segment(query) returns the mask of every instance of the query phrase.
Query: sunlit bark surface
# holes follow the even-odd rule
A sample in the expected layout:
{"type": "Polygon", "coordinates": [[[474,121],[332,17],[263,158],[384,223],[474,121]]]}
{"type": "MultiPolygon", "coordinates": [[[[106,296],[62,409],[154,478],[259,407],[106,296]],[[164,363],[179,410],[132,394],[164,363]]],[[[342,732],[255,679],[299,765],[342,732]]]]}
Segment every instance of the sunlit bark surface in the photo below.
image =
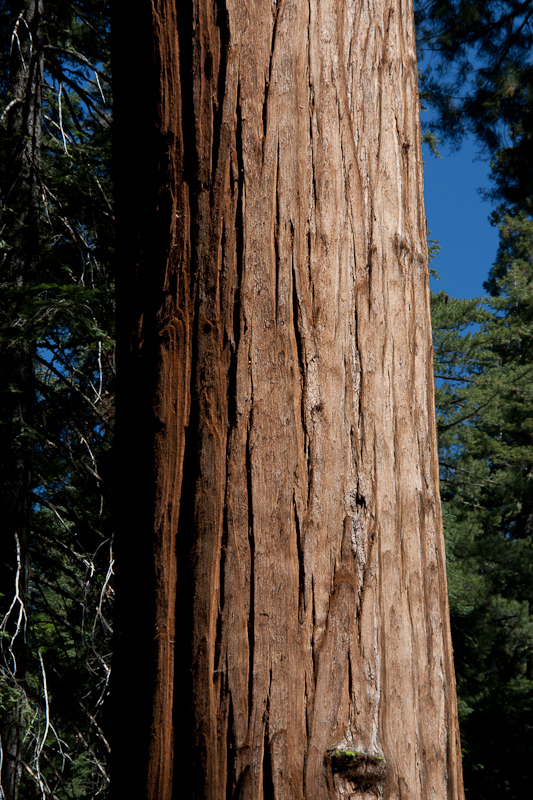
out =
{"type": "Polygon", "coordinates": [[[115,700],[120,731],[115,734],[115,796],[145,796],[154,799],[329,800],[333,798],[463,798],[439,498],[427,260],[412,3],[398,0],[172,2],[155,0],[137,18],[116,2],[117,196],[119,211],[119,370],[118,445],[126,478],[117,551],[118,579],[115,700]]]}

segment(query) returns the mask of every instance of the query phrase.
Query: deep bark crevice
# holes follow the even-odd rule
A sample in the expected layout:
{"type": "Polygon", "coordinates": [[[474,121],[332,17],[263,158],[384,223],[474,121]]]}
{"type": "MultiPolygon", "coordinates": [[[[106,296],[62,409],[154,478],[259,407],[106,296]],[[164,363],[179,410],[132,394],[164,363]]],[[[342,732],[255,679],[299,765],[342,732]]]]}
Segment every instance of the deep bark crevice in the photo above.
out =
{"type": "MultiPolygon", "coordinates": [[[[233,333],[236,351],[238,351],[241,333],[241,328],[243,324],[241,299],[242,295],[244,268],[244,246],[245,242],[244,199],[245,182],[243,156],[242,119],[242,114],[239,83],[237,87],[236,110],[235,140],[236,174],[234,181],[236,195],[235,210],[235,234],[236,250],[235,254],[236,272],[235,292],[232,298],[233,308],[233,333]]],[[[246,319],[244,319],[244,325],[246,333],[246,319]]]]}
{"type": "Polygon", "coordinates": [[[183,476],[180,507],[180,517],[177,534],[177,554],[178,572],[176,588],[176,620],[175,641],[181,644],[175,651],[175,693],[173,714],[175,735],[174,758],[174,785],[180,787],[184,797],[193,797],[194,788],[198,781],[198,770],[190,731],[194,729],[193,682],[189,655],[193,637],[193,583],[194,579],[191,563],[191,555],[194,544],[194,507],[190,500],[194,495],[198,470],[197,457],[198,403],[192,403],[190,422],[185,434],[185,451],[183,463],[183,476]]]}
{"type": "Polygon", "coordinates": [[[248,639],[248,716],[250,720],[252,715],[254,696],[254,654],[255,632],[255,547],[254,524],[253,495],[252,462],[250,435],[250,428],[253,420],[249,418],[247,430],[245,464],[246,468],[248,523],[248,541],[250,553],[250,587],[249,608],[247,625],[248,639]]]}
{"type": "Polygon", "coordinates": [[[298,572],[299,576],[298,581],[298,618],[301,625],[305,619],[306,604],[305,587],[306,583],[305,576],[305,547],[302,538],[302,533],[296,500],[296,498],[293,493],[293,509],[296,538],[296,546],[298,557],[298,572]]]}
{"type": "MultiPolygon", "coordinates": [[[[179,9],[176,15],[176,30],[179,52],[179,61],[178,65],[180,81],[180,90],[183,109],[194,109],[194,89],[192,76],[194,72],[193,31],[193,2],[179,3],[179,9]]],[[[197,222],[196,188],[198,180],[199,166],[194,124],[189,120],[181,119],[182,150],[184,154],[182,169],[182,181],[190,186],[192,190],[190,195],[191,209],[191,222],[197,222]]],[[[194,252],[194,248],[191,248],[191,256],[194,252]]]]}
{"type": "Polygon", "coordinates": [[[264,732],[263,739],[262,781],[263,796],[263,800],[276,800],[276,795],[273,778],[273,766],[271,750],[270,727],[270,695],[272,680],[272,668],[270,671],[270,678],[263,719],[264,732]]]}
{"type": "Polygon", "coordinates": [[[234,724],[233,705],[231,693],[229,695],[227,725],[226,748],[226,762],[227,766],[226,777],[226,800],[233,800],[236,796],[234,793],[236,786],[236,760],[237,748],[235,739],[234,724]]]}
{"type": "MultiPolygon", "coordinates": [[[[215,48],[215,54],[208,53],[212,61],[216,58],[218,65],[218,71],[216,77],[216,89],[213,93],[214,100],[213,105],[213,135],[212,148],[214,168],[212,174],[211,191],[212,195],[211,206],[215,206],[214,192],[218,189],[215,175],[219,173],[219,158],[226,158],[226,154],[221,151],[221,136],[227,88],[227,72],[230,50],[231,37],[229,12],[226,1],[222,0],[214,7],[215,24],[218,34],[218,41],[215,48]]],[[[210,76],[207,80],[209,85],[214,78],[210,76]]]]}
{"type": "Polygon", "coordinates": [[[282,268],[280,261],[280,238],[282,229],[281,226],[281,213],[280,204],[281,200],[279,183],[280,173],[280,143],[278,137],[276,151],[275,178],[274,207],[274,211],[272,215],[274,228],[273,233],[274,259],[275,284],[274,289],[274,319],[277,324],[278,320],[278,308],[280,300],[279,291],[280,293],[280,272],[282,268]]]}

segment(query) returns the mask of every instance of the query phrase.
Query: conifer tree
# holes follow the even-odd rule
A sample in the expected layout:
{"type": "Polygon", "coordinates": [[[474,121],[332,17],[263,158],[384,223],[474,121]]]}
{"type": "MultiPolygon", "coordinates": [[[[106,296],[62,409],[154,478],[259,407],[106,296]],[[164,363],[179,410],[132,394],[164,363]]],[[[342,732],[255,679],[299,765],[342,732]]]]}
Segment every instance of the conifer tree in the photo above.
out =
{"type": "Polygon", "coordinates": [[[1,3],[0,109],[2,132],[0,149],[0,325],[1,387],[0,402],[1,546],[1,637],[0,688],[3,797],[94,797],[106,783],[107,743],[101,727],[101,708],[108,675],[109,626],[110,528],[104,454],[109,447],[113,361],[111,284],[109,270],[112,235],[108,155],[110,109],[107,12],[105,2],[55,2],[51,0],[15,0],[1,3]]]}
{"type": "Polygon", "coordinates": [[[533,134],[533,115],[531,99],[533,90],[533,67],[531,56],[533,45],[533,0],[417,0],[416,4],[419,59],[422,63],[421,92],[430,102],[434,115],[430,125],[432,131],[458,146],[466,132],[474,135],[483,153],[492,159],[493,181],[488,193],[492,197],[532,214],[533,168],[530,154],[533,134]]]}
{"type": "Polygon", "coordinates": [[[527,761],[533,747],[531,716],[533,704],[533,224],[525,214],[506,217],[500,228],[501,246],[486,287],[492,294],[485,302],[450,299],[446,303],[442,292],[432,298],[436,361],[439,444],[444,522],[447,542],[449,588],[455,660],[457,675],[467,797],[486,800],[501,797],[520,799],[527,795],[529,780],[527,761]],[[474,324],[474,331],[463,333],[474,324]]]}
{"type": "Polygon", "coordinates": [[[448,549],[448,570],[467,797],[476,798],[522,798],[528,793],[526,764],[531,750],[532,673],[531,668],[533,584],[532,531],[532,400],[533,354],[531,346],[532,166],[530,153],[532,132],[531,101],[533,78],[531,59],[533,2],[514,0],[435,0],[417,3],[419,49],[422,59],[421,87],[433,110],[432,131],[457,146],[466,133],[474,134],[482,153],[491,159],[491,184],[484,194],[498,204],[491,221],[500,225],[500,249],[486,286],[490,299],[465,301],[438,294],[433,298],[442,497],[448,549]]]}

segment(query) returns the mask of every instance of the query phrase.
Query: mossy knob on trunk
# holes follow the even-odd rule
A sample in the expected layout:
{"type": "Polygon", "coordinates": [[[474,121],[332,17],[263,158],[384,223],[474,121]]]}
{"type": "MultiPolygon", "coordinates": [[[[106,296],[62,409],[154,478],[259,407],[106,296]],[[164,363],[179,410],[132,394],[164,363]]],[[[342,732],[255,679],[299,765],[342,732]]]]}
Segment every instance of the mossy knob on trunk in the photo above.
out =
{"type": "Polygon", "coordinates": [[[386,763],[384,757],[376,753],[368,753],[345,747],[333,747],[326,751],[325,761],[330,765],[332,773],[341,775],[355,784],[361,791],[384,781],[386,775],[386,763]]]}

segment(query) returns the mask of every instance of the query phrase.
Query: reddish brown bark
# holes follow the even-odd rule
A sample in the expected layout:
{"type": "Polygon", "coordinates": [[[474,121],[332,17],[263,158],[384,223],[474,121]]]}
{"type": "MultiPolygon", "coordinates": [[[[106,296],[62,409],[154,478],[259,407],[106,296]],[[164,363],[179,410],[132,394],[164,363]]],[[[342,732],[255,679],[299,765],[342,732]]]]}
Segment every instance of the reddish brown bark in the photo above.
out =
{"type": "Polygon", "coordinates": [[[117,199],[120,212],[118,285],[119,371],[118,444],[126,473],[117,556],[118,569],[115,698],[121,733],[115,735],[115,795],[154,798],[259,798],[282,800],[375,797],[398,798],[463,797],[438,487],[426,244],[412,7],[401,0],[366,2],[192,2],[185,11],[168,0],[153,1],[125,29],[124,4],[116,3],[117,199]],[[123,62],[126,47],[136,61],[123,62]]]}

